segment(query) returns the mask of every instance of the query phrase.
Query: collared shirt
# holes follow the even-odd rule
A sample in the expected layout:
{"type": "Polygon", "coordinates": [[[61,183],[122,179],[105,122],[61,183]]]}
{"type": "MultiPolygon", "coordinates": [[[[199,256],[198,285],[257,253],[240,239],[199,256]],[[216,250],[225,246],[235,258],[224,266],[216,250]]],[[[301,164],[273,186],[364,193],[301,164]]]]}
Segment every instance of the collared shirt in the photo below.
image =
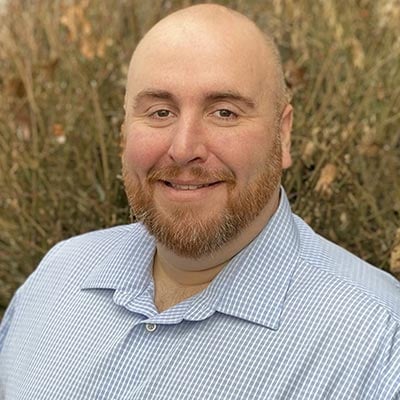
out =
{"type": "Polygon", "coordinates": [[[3,321],[0,332],[0,400],[80,399],[145,400],[215,399],[322,400],[390,400],[400,399],[400,287],[396,280],[314,233],[302,220],[292,214],[286,196],[282,191],[280,206],[263,231],[227,265],[205,290],[159,314],[153,303],[154,288],[151,271],[155,247],[154,240],[139,223],[90,233],[62,242],[51,250],[34,273],[17,292],[3,321]]]}

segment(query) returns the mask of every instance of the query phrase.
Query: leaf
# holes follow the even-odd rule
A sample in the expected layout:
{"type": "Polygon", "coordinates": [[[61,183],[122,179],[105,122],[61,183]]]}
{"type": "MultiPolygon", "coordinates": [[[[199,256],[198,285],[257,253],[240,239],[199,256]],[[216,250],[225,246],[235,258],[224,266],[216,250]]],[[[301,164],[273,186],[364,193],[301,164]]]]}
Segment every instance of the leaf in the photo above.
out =
{"type": "Polygon", "coordinates": [[[319,192],[320,193],[329,197],[332,195],[332,190],[331,186],[335,179],[337,174],[337,169],[335,165],[333,164],[328,164],[324,166],[324,167],[321,171],[319,179],[315,187],[315,191],[319,192]]]}
{"type": "Polygon", "coordinates": [[[365,53],[361,43],[358,39],[354,38],[352,38],[351,43],[352,48],[353,64],[357,69],[363,69],[365,65],[365,53]]]}
{"type": "Polygon", "coordinates": [[[293,59],[290,59],[285,63],[284,68],[285,74],[285,78],[290,88],[295,88],[304,84],[305,82],[305,75],[306,71],[304,67],[301,67],[297,65],[293,59]]]}
{"type": "Polygon", "coordinates": [[[59,144],[64,144],[66,141],[66,137],[64,129],[62,125],[57,123],[55,124],[53,124],[52,129],[53,135],[55,136],[56,140],[59,144]]]}

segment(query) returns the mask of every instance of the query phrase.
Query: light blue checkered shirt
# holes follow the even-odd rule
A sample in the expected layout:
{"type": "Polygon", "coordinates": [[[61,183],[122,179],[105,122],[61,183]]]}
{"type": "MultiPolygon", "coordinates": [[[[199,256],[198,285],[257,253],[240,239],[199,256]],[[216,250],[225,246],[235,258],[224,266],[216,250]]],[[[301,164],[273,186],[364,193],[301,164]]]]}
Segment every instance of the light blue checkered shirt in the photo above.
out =
{"type": "Polygon", "coordinates": [[[317,235],[299,218],[292,214],[286,197],[283,191],[280,207],[261,234],[246,248],[242,250],[203,292],[159,314],[153,303],[152,261],[155,249],[154,241],[139,223],[90,233],[62,242],[50,251],[36,271],[17,292],[0,329],[0,400],[82,399],[111,400],[248,399],[286,400],[297,399],[400,400],[400,287],[396,280],[317,235]]]}

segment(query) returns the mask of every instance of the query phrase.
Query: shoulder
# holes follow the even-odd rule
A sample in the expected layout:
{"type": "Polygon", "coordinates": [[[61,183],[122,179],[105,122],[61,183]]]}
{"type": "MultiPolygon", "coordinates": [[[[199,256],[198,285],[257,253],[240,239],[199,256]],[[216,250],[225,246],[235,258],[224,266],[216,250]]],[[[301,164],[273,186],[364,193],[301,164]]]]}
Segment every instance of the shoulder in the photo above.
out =
{"type": "Polygon", "coordinates": [[[56,248],[72,249],[77,248],[84,251],[87,247],[92,252],[96,249],[100,250],[105,247],[113,246],[115,243],[130,237],[145,235],[146,231],[143,225],[135,222],[134,224],[122,225],[104,229],[89,232],[68,238],[56,245],[56,248]]]}
{"type": "Polygon", "coordinates": [[[88,254],[97,257],[101,257],[109,253],[110,249],[116,249],[124,242],[129,240],[132,246],[135,244],[135,238],[136,240],[148,234],[145,229],[139,222],[134,224],[124,225],[93,231],[72,237],[64,240],[55,245],[45,256],[43,261],[46,261],[50,259],[68,256],[69,257],[77,255],[81,258],[88,254]]]}
{"type": "Polygon", "coordinates": [[[140,246],[143,241],[149,240],[149,235],[142,224],[136,223],[135,224],[123,225],[105,229],[90,232],[75,236],[58,243],[48,251],[34,272],[23,286],[24,287],[36,286],[38,284],[49,285],[49,282],[53,283],[61,284],[67,280],[76,279],[84,279],[94,267],[104,262],[111,257],[118,256],[127,252],[127,249],[131,250],[140,246]]]}
{"type": "Polygon", "coordinates": [[[337,290],[344,292],[350,296],[354,296],[361,299],[364,306],[376,306],[385,311],[400,324],[400,282],[388,273],[368,263],[341,247],[317,234],[300,218],[295,215],[295,222],[299,231],[300,241],[300,259],[307,264],[312,274],[318,274],[321,278],[335,283],[337,290]]]}

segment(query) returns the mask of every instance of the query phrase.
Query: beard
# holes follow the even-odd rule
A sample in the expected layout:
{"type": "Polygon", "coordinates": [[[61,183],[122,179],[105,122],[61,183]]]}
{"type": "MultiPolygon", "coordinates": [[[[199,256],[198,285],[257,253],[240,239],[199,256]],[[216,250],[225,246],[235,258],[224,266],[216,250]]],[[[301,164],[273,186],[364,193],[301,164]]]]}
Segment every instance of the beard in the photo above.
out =
{"type": "Polygon", "coordinates": [[[213,253],[220,249],[227,243],[236,238],[261,212],[269,202],[280,184],[282,172],[281,162],[282,158],[280,138],[276,133],[272,148],[266,156],[266,161],[258,177],[239,193],[235,193],[236,178],[233,172],[228,170],[210,171],[201,166],[185,167],[174,165],[163,168],[150,170],[143,185],[135,176],[123,153],[122,162],[122,170],[125,189],[132,212],[136,219],[144,224],[150,234],[154,236],[157,242],[163,245],[178,255],[196,259],[213,253]],[[224,181],[227,186],[227,199],[225,207],[218,212],[209,212],[207,216],[187,204],[177,204],[166,211],[159,208],[154,200],[154,186],[156,182],[168,181],[181,175],[183,170],[188,171],[193,178],[198,178],[208,182],[224,181]]]}

